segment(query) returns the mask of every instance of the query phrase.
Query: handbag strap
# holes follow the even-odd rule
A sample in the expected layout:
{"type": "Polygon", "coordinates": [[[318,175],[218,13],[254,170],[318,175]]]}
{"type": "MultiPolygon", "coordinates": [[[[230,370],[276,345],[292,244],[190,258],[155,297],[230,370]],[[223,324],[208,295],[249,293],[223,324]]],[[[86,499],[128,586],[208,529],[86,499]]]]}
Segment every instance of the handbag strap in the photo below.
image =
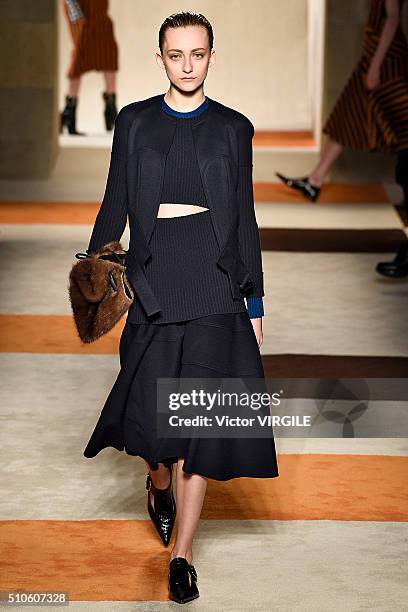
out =
{"type": "MultiPolygon", "coordinates": [[[[110,254],[102,255],[98,259],[111,260],[112,260],[113,257],[119,264],[123,265],[123,261],[122,260],[125,255],[126,257],[127,251],[126,251],[122,254],[121,255],[110,249],[106,249],[108,250],[110,254]]],[[[93,257],[93,255],[86,253],[80,252],[75,254],[76,259],[82,259],[89,258],[93,257]]]]}

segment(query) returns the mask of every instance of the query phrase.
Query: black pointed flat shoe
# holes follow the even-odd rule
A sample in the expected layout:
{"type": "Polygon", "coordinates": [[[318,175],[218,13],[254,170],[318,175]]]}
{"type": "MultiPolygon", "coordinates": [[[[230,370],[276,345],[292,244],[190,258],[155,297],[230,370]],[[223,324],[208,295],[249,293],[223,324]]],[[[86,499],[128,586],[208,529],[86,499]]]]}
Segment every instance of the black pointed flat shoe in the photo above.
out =
{"type": "Polygon", "coordinates": [[[311,184],[309,181],[308,177],[296,178],[290,178],[275,171],[275,175],[284,183],[289,187],[299,191],[311,201],[314,202],[316,201],[320,193],[320,188],[311,184]]]}
{"type": "Polygon", "coordinates": [[[147,475],[146,484],[147,493],[148,497],[147,506],[150,517],[161,539],[165,546],[169,544],[174,526],[176,514],[176,506],[172,484],[173,466],[169,467],[170,473],[170,483],[166,489],[159,489],[155,487],[151,478],[150,474],[147,475]],[[154,508],[151,502],[150,493],[154,498],[154,508]]]}
{"type": "Polygon", "coordinates": [[[399,248],[393,260],[389,262],[379,262],[376,267],[376,271],[380,274],[387,277],[394,278],[405,278],[408,274],[408,241],[405,241],[399,248]]]}
{"type": "Polygon", "coordinates": [[[170,599],[179,603],[185,603],[193,600],[199,597],[199,591],[196,583],[197,581],[197,574],[193,565],[188,563],[187,559],[183,557],[176,557],[170,560],[168,578],[168,593],[170,599]]]}

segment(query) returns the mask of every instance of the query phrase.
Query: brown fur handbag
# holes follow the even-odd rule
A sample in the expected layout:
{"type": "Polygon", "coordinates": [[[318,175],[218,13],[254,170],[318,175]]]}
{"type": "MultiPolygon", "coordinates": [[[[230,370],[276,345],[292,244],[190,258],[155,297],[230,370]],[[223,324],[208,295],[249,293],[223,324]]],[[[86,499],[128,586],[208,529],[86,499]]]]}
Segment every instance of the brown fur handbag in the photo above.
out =
{"type": "Polygon", "coordinates": [[[126,253],[119,241],[112,241],[91,254],[79,253],[75,255],[80,261],[73,264],[69,277],[69,297],[75,322],[80,339],[85,343],[91,343],[112,329],[128,309],[134,300],[134,291],[126,275],[124,260],[126,253]]]}

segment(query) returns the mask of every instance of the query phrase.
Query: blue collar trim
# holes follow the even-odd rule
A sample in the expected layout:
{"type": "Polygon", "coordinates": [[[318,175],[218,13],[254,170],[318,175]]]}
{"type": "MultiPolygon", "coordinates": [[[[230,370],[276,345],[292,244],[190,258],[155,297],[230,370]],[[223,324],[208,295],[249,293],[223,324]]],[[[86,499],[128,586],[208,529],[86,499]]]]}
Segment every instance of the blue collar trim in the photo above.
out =
{"type": "Polygon", "coordinates": [[[164,99],[162,101],[162,109],[167,113],[175,117],[184,118],[188,118],[195,117],[199,115],[204,111],[205,111],[209,104],[209,100],[206,96],[204,102],[198,107],[192,111],[184,112],[177,111],[173,109],[166,103],[164,99]]]}

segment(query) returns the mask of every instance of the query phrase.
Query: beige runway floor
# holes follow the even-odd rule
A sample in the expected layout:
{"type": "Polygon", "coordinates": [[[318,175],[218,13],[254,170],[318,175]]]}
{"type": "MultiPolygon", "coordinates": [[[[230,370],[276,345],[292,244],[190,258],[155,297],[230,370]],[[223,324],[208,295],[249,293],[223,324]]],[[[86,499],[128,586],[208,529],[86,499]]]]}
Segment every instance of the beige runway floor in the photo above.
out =
{"type": "MultiPolygon", "coordinates": [[[[71,200],[69,185],[47,198],[45,184],[31,196],[28,189],[8,181],[0,207],[1,268],[0,305],[2,385],[0,395],[2,425],[0,439],[2,465],[0,590],[63,590],[70,594],[72,610],[142,610],[148,612],[176,609],[177,604],[167,601],[167,550],[162,547],[147,514],[144,461],[109,448],[90,461],[81,455],[119,370],[118,343],[124,319],[105,339],[84,347],[75,333],[68,298],[68,275],[76,252],[85,251],[99,204],[97,198],[78,198],[78,184],[71,200]]],[[[371,415],[377,415],[371,437],[286,437],[275,432],[280,476],[274,479],[241,478],[222,483],[210,480],[195,543],[194,562],[199,578],[200,598],[188,605],[190,610],[313,612],[317,610],[405,612],[408,590],[406,575],[406,526],[408,519],[408,444],[404,430],[408,409],[406,398],[378,398],[371,405],[371,415]]],[[[257,188],[256,214],[261,231],[271,232],[272,247],[262,250],[266,285],[263,354],[265,364],[299,358],[296,368],[285,373],[296,378],[315,356],[323,361],[341,358],[352,378],[354,360],[376,359],[376,377],[381,378],[382,362],[392,374],[392,360],[408,372],[408,279],[389,281],[374,272],[377,261],[393,257],[393,251],[375,250],[375,234],[370,235],[370,248],[338,250],[316,244],[316,248],[273,248],[273,231],[301,231],[306,244],[311,231],[325,236],[325,246],[331,231],[405,234],[403,223],[382,187],[358,186],[356,194],[339,186],[328,186],[326,201],[316,207],[294,200],[281,190],[263,185],[257,188]]],[[[313,397],[296,397],[289,406],[308,412],[317,407],[313,397]]],[[[333,409],[352,409],[353,402],[334,400],[333,409]]],[[[128,227],[122,243],[128,245],[128,227]]],[[[88,184],[82,193],[93,192],[88,184]]]]}

